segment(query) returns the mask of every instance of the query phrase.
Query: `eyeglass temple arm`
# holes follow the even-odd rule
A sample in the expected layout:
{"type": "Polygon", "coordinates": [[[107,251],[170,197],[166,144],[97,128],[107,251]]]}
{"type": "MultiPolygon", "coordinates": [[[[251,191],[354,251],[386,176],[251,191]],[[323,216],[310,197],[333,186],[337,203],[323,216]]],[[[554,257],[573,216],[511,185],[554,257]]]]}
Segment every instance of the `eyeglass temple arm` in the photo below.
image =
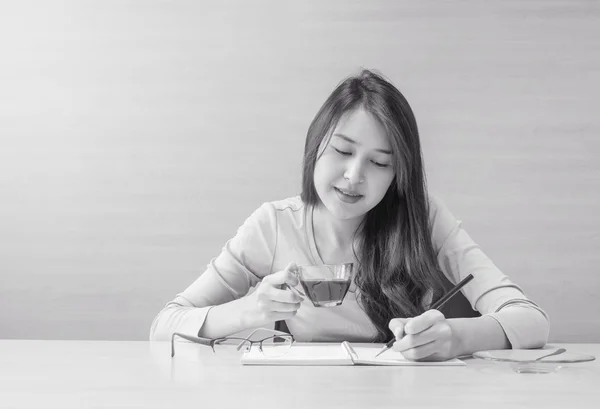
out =
{"type": "Polygon", "coordinates": [[[211,346],[212,340],[207,338],[196,337],[194,336],[178,333],[174,333],[173,332],[171,341],[173,342],[175,336],[178,336],[189,341],[192,341],[203,345],[210,346],[211,346]]]}
{"type": "Polygon", "coordinates": [[[175,336],[178,336],[192,342],[200,343],[200,344],[208,346],[212,346],[212,340],[205,338],[197,337],[184,334],[180,333],[173,333],[171,339],[171,357],[174,357],[174,340],[175,336]]]}
{"type": "Polygon", "coordinates": [[[289,336],[290,334],[285,332],[267,328],[257,328],[249,334],[246,338],[246,339],[242,340],[235,350],[239,351],[246,342],[248,342],[253,343],[250,339],[256,332],[261,331],[267,331],[274,334],[275,335],[285,335],[289,336]]]}

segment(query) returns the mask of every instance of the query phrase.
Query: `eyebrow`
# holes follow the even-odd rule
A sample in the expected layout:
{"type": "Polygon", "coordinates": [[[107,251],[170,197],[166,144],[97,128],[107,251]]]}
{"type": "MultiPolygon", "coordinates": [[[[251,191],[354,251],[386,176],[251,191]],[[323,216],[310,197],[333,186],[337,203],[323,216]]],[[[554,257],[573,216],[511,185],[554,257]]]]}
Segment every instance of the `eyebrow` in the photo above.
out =
{"type": "MultiPolygon", "coordinates": [[[[358,145],[360,145],[360,144],[344,134],[336,133],[332,136],[335,136],[345,140],[350,143],[358,145]]],[[[375,150],[375,151],[386,154],[391,155],[392,153],[391,151],[383,149],[378,149],[380,148],[376,149],[375,150]]]]}

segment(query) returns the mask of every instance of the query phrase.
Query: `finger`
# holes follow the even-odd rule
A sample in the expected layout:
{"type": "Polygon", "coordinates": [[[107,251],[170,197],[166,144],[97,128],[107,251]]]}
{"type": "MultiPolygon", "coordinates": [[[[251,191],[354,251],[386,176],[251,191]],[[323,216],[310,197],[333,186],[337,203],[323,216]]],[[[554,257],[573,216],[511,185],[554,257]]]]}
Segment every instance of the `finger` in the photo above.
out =
{"type": "Polygon", "coordinates": [[[291,262],[289,262],[285,269],[295,274],[298,270],[298,268],[297,264],[293,261],[291,262]]]}
{"type": "Polygon", "coordinates": [[[395,318],[391,320],[390,321],[388,325],[388,326],[394,335],[396,339],[401,339],[404,335],[404,328],[408,319],[402,318],[395,318]]]}
{"type": "Polygon", "coordinates": [[[291,262],[285,267],[284,271],[286,271],[287,272],[286,277],[286,283],[291,286],[295,286],[299,284],[297,273],[298,268],[295,262],[291,262]]]}
{"type": "Polygon", "coordinates": [[[282,303],[296,303],[300,302],[304,300],[299,294],[288,289],[279,289],[272,286],[264,290],[263,295],[259,298],[261,299],[274,301],[282,303]]]}
{"type": "Polygon", "coordinates": [[[412,360],[427,360],[428,357],[430,357],[439,351],[440,347],[440,343],[437,341],[433,341],[426,344],[411,348],[407,350],[401,351],[402,355],[407,359],[412,360]]]}
{"type": "Polygon", "coordinates": [[[295,311],[289,312],[276,312],[272,311],[266,312],[264,313],[264,317],[269,321],[277,321],[284,320],[292,318],[296,315],[298,311],[296,309],[295,311]]]}
{"type": "Polygon", "coordinates": [[[426,330],[417,334],[409,334],[394,343],[394,349],[401,352],[427,344],[433,341],[443,341],[449,339],[451,335],[450,328],[448,325],[443,322],[438,322],[438,323],[426,330]]]}
{"type": "Polygon", "coordinates": [[[290,312],[298,310],[302,304],[299,302],[295,303],[279,302],[271,300],[259,300],[259,307],[265,311],[276,312],[290,312]]]}
{"type": "Polygon", "coordinates": [[[285,269],[269,275],[264,278],[263,277],[263,281],[273,286],[280,286],[286,283],[292,286],[295,286],[299,283],[297,278],[295,272],[297,268],[295,262],[289,262],[285,269]]]}
{"type": "Polygon", "coordinates": [[[404,330],[406,334],[417,334],[426,330],[434,325],[438,322],[445,320],[445,316],[440,311],[436,310],[429,310],[418,316],[411,319],[409,323],[406,324],[404,330]]]}

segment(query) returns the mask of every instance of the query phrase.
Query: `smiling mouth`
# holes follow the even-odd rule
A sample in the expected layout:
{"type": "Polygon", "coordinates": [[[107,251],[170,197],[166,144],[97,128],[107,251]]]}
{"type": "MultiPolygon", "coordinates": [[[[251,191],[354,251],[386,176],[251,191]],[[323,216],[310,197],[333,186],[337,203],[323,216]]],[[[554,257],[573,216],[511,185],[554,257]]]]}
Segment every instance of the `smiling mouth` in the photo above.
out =
{"type": "Polygon", "coordinates": [[[336,187],[334,187],[335,190],[342,194],[351,198],[359,198],[363,196],[363,195],[358,194],[354,193],[347,192],[340,189],[336,187]]]}

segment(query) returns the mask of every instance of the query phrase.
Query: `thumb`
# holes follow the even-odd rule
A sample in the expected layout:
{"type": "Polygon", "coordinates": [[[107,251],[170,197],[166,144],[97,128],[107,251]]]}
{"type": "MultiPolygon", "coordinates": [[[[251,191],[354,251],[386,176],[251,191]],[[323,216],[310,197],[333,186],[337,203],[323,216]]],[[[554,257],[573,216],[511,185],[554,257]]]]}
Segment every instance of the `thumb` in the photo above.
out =
{"type": "Polygon", "coordinates": [[[298,268],[295,262],[291,261],[285,268],[286,273],[287,271],[286,277],[286,281],[289,285],[294,286],[298,285],[299,283],[297,273],[298,268]]]}
{"type": "Polygon", "coordinates": [[[391,320],[388,326],[394,335],[397,341],[398,340],[402,338],[405,334],[404,329],[405,326],[408,321],[408,319],[402,318],[395,318],[391,320]]]}
{"type": "Polygon", "coordinates": [[[279,286],[287,283],[293,286],[297,285],[298,281],[295,274],[297,267],[295,262],[290,262],[284,269],[270,275],[269,275],[262,280],[265,281],[269,284],[275,286],[279,286]]]}
{"type": "Polygon", "coordinates": [[[289,263],[288,263],[286,267],[285,268],[286,271],[294,272],[294,274],[297,270],[297,266],[295,262],[293,261],[289,263]]]}

